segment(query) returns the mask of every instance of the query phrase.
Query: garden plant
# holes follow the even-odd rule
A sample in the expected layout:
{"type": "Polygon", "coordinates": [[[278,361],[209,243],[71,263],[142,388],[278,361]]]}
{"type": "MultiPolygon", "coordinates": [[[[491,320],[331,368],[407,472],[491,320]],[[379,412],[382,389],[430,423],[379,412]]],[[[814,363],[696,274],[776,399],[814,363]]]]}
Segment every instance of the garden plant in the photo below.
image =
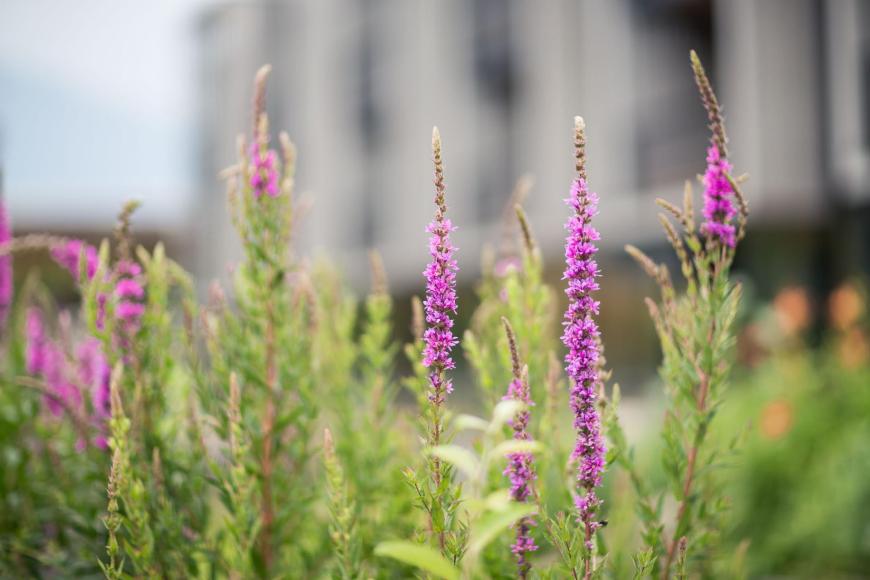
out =
{"type": "Polygon", "coordinates": [[[631,446],[620,423],[619,369],[607,367],[599,324],[598,199],[587,174],[585,120],[573,120],[574,178],[566,187],[564,262],[559,286],[546,282],[542,253],[521,203],[514,206],[518,252],[485,266],[469,328],[460,338],[456,326],[459,255],[450,238],[458,224],[450,220],[449,150],[433,130],[434,200],[428,234],[429,261],[424,273],[425,293],[410,304],[395,303],[389,292],[388,265],[371,253],[371,291],[359,302],[333,267],[300,256],[292,240],[301,215],[294,195],[295,147],[286,133],[274,137],[264,108],[268,66],[255,77],[252,130],[239,144],[238,162],[226,170],[228,209],[244,252],[228,287],[216,283],[200,295],[191,276],[158,245],[148,249],[134,242],[135,203],[123,207],[114,234],[98,246],[53,235],[12,236],[6,211],[0,217],[0,311],[2,339],[0,386],[0,577],[217,578],[735,578],[743,576],[753,545],[735,549],[728,534],[736,526],[728,492],[739,480],[729,466],[740,462],[741,422],[716,423],[729,393],[742,288],[730,275],[735,253],[746,232],[748,210],[741,177],[733,173],[721,107],[695,53],[690,60],[710,129],[699,213],[690,183],[680,203],[659,199],[659,220],[679,266],[679,278],[635,247],[626,250],[655,282],[660,295],[646,302],[661,349],[660,380],[666,400],[659,446],[631,446]],[[45,251],[74,279],[81,307],[60,307],[36,274],[12,286],[12,255],[45,251]],[[455,364],[463,355],[472,371],[481,417],[453,410],[455,364]],[[411,310],[413,341],[399,345],[394,324],[397,309],[411,310]]]}

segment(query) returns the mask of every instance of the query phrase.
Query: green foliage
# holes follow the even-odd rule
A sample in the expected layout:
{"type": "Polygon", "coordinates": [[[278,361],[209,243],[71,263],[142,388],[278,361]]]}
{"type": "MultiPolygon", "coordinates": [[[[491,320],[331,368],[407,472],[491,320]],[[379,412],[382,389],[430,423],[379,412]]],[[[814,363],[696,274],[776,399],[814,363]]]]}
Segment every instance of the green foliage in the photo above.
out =
{"type": "MultiPolygon", "coordinates": [[[[870,398],[867,330],[854,320],[830,335],[818,353],[799,345],[779,349],[750,374],[731,379],[741,290],[729,277],[734,253],[699,234],[689,194],[680,208],[663,201],[662,223],[685,280],[675,285],[667,269],[636,250],[629,250],[661,287],[660,299],[647,302],[661,345],[664,418],[659,447],[630,442],[619,421],[621,396],[618,384],[599,394],[601,419],[608,450],[601,518],[608,520],[589,548],[576,518],[566,383],[558,345],[557,299],[523,211],[516,207],[521,244],[496,266],[487,260],[470,329],[461,342],[488,419],[434,407],[428,399],[428,371],[422,364],[424,318],[419,300],[412,302],[414,338],[403,348],[411,370],[398,377],[394,304],[379,257],[372,257],[373,288],[359,301],[332,267],[295,254],[293,245],[295,148],[282,134],[276,196],[257,190],[252,180],[263,161],[243,145],[238,164],[227,170],[231,217],[245,251],[226,288],[215,282],[202,305],[190,276],[167,256],[163,246],[135,247],[130,226],[135,203],[123,208],[115,239],[102,242],[94,275],[89,277],[84,249],[79,264],[80,312],[58,308],[36,276],[21,285],[3,339],[0,378],[0,577],[216,578],[504,578],[518,574],[510,546],[517,523],[535,517],[531,578],[736,578],[774,574],[812,577],[859,575],[870,566],[867,546],[870,398]],[[47,334],[63,346],[63,360],[72,366],[78,335],[98,340],[112,371],[110,417],[99,417],[90,398],[56,416],[43,410],[51,392],[45,382],[27,374],[26,311],[36,305],[45,313],[47,334]],[[515,370],[500,318],[513,320],[518,359],[528,363],[532,442],[507,438],[520,404],[503,400],[515,370]],[[122,261],[142,267],[143,314],[137,326],[125,326],[116,291],[122,261]],[[513,502],[504,472],[506,454],[533,452],[536,478],[528,503],[513,502]],[[92,443],[108,435],[109,449],[92,443]],[[401,401],[403,387],[417,404],[401,401]],[[319,449],[317,433],[330,432],[319,449]]],[[[261,153],[269,148],[260,74],[258,78],[253,138],[261,153]]],[[[611,382],[602,362],[602,385],[611,382]]]]}
{"type": "Polygon", "coordinates": [[[860,577],[870,566],[870,551],[866,542],[866,525],[870,518],[870,486],[866,475],[870,472],[870,457],[866,444],[870,435],[870,364],[865,356],[855,361],[850,354],[850,341],[869,335],[865,326],[830,334],[820,350],[810,350],[804,345],[780,346],[751,374],[740,380],[722,411],[721,426],[714,434],[726,445],[731,431],[750,425],[739,463],[726,489],[733,499],[734,523],[728,531],[729,550],[744,553],[748,576],[784,575],[802,578],[825,577],[860,577]]]}
{"type": "MultiPolygon", "coordinates": [[[[486,547],[517,521],[536,512],[538,508],[532,504],[519,504],[511,501],[508,489],[501,489],[488,493],[488,478],[494,464],[502,464],[507,453],[526,452],[541,452],[541,444],[531,441],[504,440],[504,427],[522,408],[522,404],[514,400],[498,402],[489,421],[473,416],[459,416],[456,420],[457,426],[478,432],[481,449],[479,454],[457,445],[442,445],[429,448],[427,453],[460,472],[466,480],[461,498],[456,498],[457,505],[461,502],[466,518],[461,527],[462,546],[456,558],[445,557],[433,548],[409,542],[386,542],[378,546],[375,553],[408,563],[446,578],[462,577],[467,578],[485,577],[481,569],[481,558],[486,547]]],[[[438,517],[436,504],[432,504],[425,493],[420,493],[420,501],[424,502],[424,509],[433,514],[433,520],[438,517]]],[[[424,485],[409,474],[413,486],[418,489],[424,485]]],[[[434,520],[432,525],[446,525],[434,520]]],[[[448,549],[448,554],[456,553],[448,549]]]]}

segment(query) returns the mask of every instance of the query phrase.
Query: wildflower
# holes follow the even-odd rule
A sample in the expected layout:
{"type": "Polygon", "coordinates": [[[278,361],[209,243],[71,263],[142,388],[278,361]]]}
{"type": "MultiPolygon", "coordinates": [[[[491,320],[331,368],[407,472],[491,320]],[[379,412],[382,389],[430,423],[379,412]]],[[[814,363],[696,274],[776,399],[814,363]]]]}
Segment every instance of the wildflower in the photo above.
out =
{"type": "Polygon", "coordinates": [[[453,255],[455,249],[449,239],[450,232],[455,229],[449,219],[445,217],[447,211],[441,154],[440,136],[436,127],[433,132],[433,145],[435,169],[436,205],[436,215],[426,230],[431,234],[429,248],[431,259],[424,272],[427,282],[426,297],[424,304],[427,327],[424,333],[423,365],[431,369],[429,375],[430,389],[429,400],[438,407],[445,401],[446,395],[452,393],[452,381],[445,376],[445,371],[453,369],[455,365],[451,357],[451,351],[458,341],[453,334],[453,322],[451,315],[457,312],[457,300],[455,288],[458,267],[453,255]]]}
{"type": "Polygon", "coordinates": [[[567,373],[571,380],[570,405],[574,415],[574,425],[577,437],[572,459],[579,462],[577,477],[579,492],[575,502],[579,517],[585,528],[585,545],[591,551],[593,535],[600,525],[594,518],[600,502],[595,490],[600,485],[605,463],[605,450],[600,431],[600,419],[597,408],[597,388],[599,384],[599,330],[594,318],[599,309],[599,302],[591,296],[599,287],[596,279],[599,274],[594,255],[597,251],[595,244],[600,235],[590,222],[597,213],[597,195],[588,190],[585,178],[585,138],[583,121],[578,116],[575,120],[575,139],[578,177],[573,183],[568,204],[575,211],[565,226],[568,230],[565,249],[566,267],[563,278],[568,281],[567,293],[569,305],[564,317],[564,330],[562,341],[569,350],[565,358],[567,373]]]}
{"type": "Polygon", "coordinates": [[[741,201],[728,178],[732,168],[728,160],[727,141],[721,109],[710,82],[696,53],[692,50],[690,57],[694,75],[708,118],[711,135],[710,144],[707,150],[707,168],[703,179],[705,190],[704,195],[705,203],[703,211],[705,221],[701,227],[701,233],[727,247],[734,248],[738,237],[733,221],[738,214],[733,200],[741,201]]]}
{"type": "Polygon", "coordinates": [[[93,414],[92,419],[100,433],[94,440],[94,444],[101,449],[107,448],[107,440],[105,434],[106,424],[110,417],[110,390],[111,370],[98,340],[91,338],[87,338],[77,347],[76,354],[79,380],[81,385],[89,390],[93,414]]]}
{"type": "MultiPolygon", "coordinates": [[[[509,385],[505,400],[514,400],[522,402],[525,406],[510,423],[514,433],[513,438],[516,440],[527,441],[532,439],[528,431],[530,416],[529,407],[534,404],[531,398],[528,380],[528,367],[521,369],[514,332],[506,318],[502,318],[510,348],[513,367],[513,378],[509,385]]],[[[533,483],[536,478],[533,463],[533,455],[529,452],[508,453],[508,465],[503,473],[509,477],[511,498],[518,503],[525,503],[533,492],[533,483]]],[[[523,517],[516,525],[516,539],[511,551],[516,555],[520,578],[526,578],[531,567],[526,558],[526,554],[538,549],[529,530],[536,524],[532,517],[523,517]]]]}
{"type": "Polygon", "coordinates": [[[268,136],[261,136],[251,144],[250,153],[252,168],[250,182],[255,198],[260,198],[264,193],[272,197],[278,196],[279,191],[277,164],[277,154],[275,150],[268,148],[268,136]]]}
{"type": "Polygon", "coordinates": [[[249,151],[250,161],[252,165],[249,182],[255,198],[260,198],[264,193],[271,197],[276,197],[280,194],[278,171],[278,157],[276,151],[269,148],[268,121],[265,111],[265,86],[271,67],[267,65],[259,69],[255,82],[254,109],[254,126],[253,137],[249,151]]]}
{"type": "Polygon", "coordinates": [[[46,351],[47,343],[41,311],[32,307],[28,309],[26,316],[26,353],[26,367],[28,374],[35,375],[42,373],[45,367],[46,351]]]}
{"type": "MultiPolygon", "coordinates": [[[[13,293],[13,282],[12,257],[10,253],[6,252],[0,256],[0,327],[4,326],[10,310],[13,293]]],[[[5,244],[11,241],[12,235],[8,217],[5,206],[0,199],[0,245],[5,244]]]]}
{"type": "Polygon", "coordinates": [[[92,280],[96,273],[99,259],[97,249],[93,246],[82,241],[73,239],[63,244],[55,246],[51,250],[51,255],[58,264],[67,269],[75,279],[79,279],[80,269],[80,260],[85,259],[85,273],[88,280],[92,280]]]}
{"type": "Polygon", "coordinates": [[[732,200],[734,193],[730,182],[727,177],[732,169],[730,162],[723,156],[715,142],[712,142],[707,151],[707,168],[703,179],[705,188],[704,195],[705,203],[703,211],[705,221],[701,227],[701,232],[711,238],[730,248],[734,248],[736,244],[736,230],[732,222],[737,215],[737,210],[732,200]]]}
{"type": "Polygon", "coordinates": [[[120,322],[123,330],[128,334],[135,334],[139,327],[145,308],[141,301],[144,297],[141,266],[129,260],[122,260],[117,265],[116,271],[119,276],[119,280],[115,286],[115,295],[117,302],[115,313],[116,317],[120,322]]]}

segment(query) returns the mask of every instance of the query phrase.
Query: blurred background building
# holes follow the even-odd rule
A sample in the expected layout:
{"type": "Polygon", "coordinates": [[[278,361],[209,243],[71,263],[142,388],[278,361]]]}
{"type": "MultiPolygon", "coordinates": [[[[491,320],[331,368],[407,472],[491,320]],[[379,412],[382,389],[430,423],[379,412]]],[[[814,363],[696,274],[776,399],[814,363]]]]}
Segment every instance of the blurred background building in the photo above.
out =
{"type": "Polygon", "coordinates": [[[558,276],[566,210],[563,204],[572,176],[572,118],[579,113],[587,119],[590,183],[601,195],[605,297],[602,321],[617,358],[654,360],[655,349],[636,335],[645,314],[638,295],[648,290],[638,269],[623,256],[622,244],[635,243],[666,260],[653,198],[680,199],[684,181],[703,171],[707,131],[688,62],[689,49],[697,49],[724,104],[736,171],[751,174],[746,187],[752,212],[751,233],[737,260],[759,294],[768,295],[785,283],[802,283],[823,293],[848,273],[870,271],[870,5],[863,0],[438,0],[298,0],[276,1],[155,0],[146,9],[137,3],[83,0],[72,5],[48,0],[6,0],[0,9],[0,163],[6,177],[5,190],[18,232],[49,230],[94,237],[107,233],[123,200],[134,196],[146,202],[136,225],[144,240],[169,239],[172,251],[204,281],[222,276],[239,249],[225,212],[224,190],[217,173],[235,160],[237,134],[250,132],[252,80],[261,63],[272,63],[268,105],[273,130],[286,129],[299,147],[297,193],[312,205],[297,235],[304,252],[334,255],[352,283],[362,290],[367,282],[365,252],[374,247],[383,253],[394,290],[403,298],[421,290],[426,251],[424,228],[431,215],[430,131],[437,123],[444,139],[449,198],[466,289],[479,271],[480,248],[502,241],[505,210],[518,177],[530,173],[535,183],[524,202],[554,278],[558,276]]]}
{"type": "MultiPolygon", "coordinates": [[[[268,105],[274,127],[286,128],[300,147],[299,188],[309,194],[314,206],[300,234],[302,244],[339,253],[353,280],[364,280],[364,251],[373,246],[384,252],[394,283],[402,289],[417,288],[426,256],[421,234],[431,212],[429,132],[438,123],[444,139],[450,201],[466,274],[473,275],[479,247],[498,240],[499,225],[516,179],[528,171],[536,180],[526,202],[537,234],[548,254],[558,257],[565,211],[561,203],[571,177],[571,120],[576,113],[587,118],[590,182],[602,197],[601,227],[605,247],[618,251],[625,242],[647,244],[659,239],[653,201],[656,196],[679,198],[684,180],[704,170],[705,119],[688,66],[688,50],[697,49],[705,62],[725,107],[735,167],[751,175],[747,188],[753,213],[752,226],[769,243],[791,249],[782,276],[817,277],[816,244],[837,244],[839,263],[823,266],[841,270],[867,263],[866,207],[870,199],[870,5],[859,0],[628,0],[613,2],[562,0],[543,3],[495,0],[425,2],[398,0],[324,0],[316,2],[236,2],[209,7],[200,24],[203,213],[214,227],[229,228],[215,175],[235,158],[234,136],[250,125],[251,76],[262,62],[274,65],[268,105]]],[[[208,228],[201,265],[208,276],[220,270],[233,243],[229,233],[212,244],[213,228],[208,228]]]]}

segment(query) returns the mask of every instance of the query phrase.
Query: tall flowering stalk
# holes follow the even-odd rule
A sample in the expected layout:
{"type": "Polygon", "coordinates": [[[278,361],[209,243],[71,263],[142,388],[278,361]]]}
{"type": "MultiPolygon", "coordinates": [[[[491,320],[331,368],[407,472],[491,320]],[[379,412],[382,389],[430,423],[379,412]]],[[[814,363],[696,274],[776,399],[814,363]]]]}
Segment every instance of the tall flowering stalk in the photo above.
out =
{"type": "Polygon", "coordinates": [[[665,265],[656,263],[637,248],[628,246],[627,250],[660,287],[661,297],[659,303],[647,298],[647,304],[662,346],[663,360],[660,371],[669,399],[663,430],[663,463],[670,491],[677,505],[675,520],[665,539],[659,513],[649,510],[649,497],[641,497],[640,512],[645,514],[645,541],[648,552],[657,558],[651,567],[665,580],[674,574],[680,577],[697,562],[699,572],[709,571],[725,505],[713,467],[731,450],[714,448],[707,435],[726,386],[734,341],[732,328],[739,304],[740,287],[728,278],[737,243],[744,235],[748,211],[746,202],[736,180],[730,176],[731,166],[727,159],[727,140],[719,104],[697,55],[691,52],[691,63],[709,122],[711,138],[707,153],[707,166],[704,178],[704,222],[696,229],[691,188],[687,185],[682,208],[661,199],[657,202],[667,213],[658,215],[666,236],[678,257],[686,284],[685,294],[678,294],[665,265]],[[672,217],[683,227],[681,233],[671,221],[672,217]]]}
{"type": "MultiPolygon", "coordinates": [[[[423,412],[426,442],[431,449],[444,444],[445,414],[445,401],[454,388],[448,372],[456,366],[450,353],[458,341],[453,333],[453,317],[457,311],[456,276],[458,267],[453,255],[455,249],[450,240],[450,234],[454,228],[446,214],[447,210],[440,134],[435,127],[432,136],[436,214],[426,230],[430,233],[429,250],[431,258],[424,272],[426,280],[426,295],[423,305],[425,316],[425,329],[422,334],[422,368],[426,374],[426,388],[423,412]]],[[[436,455],[431,455],[427,464],[430,482],[429,486],[418,480],[413,470],[406,470],[406,475],[428,517],[429,534],[437,539],[438,549],[457,563],[464,550],[465,539],[456,520],[456,512],[458,505],[458,490],[452,484],[452,470],[436,455]]]]}
{"type": "MultiPolygon", "coordinates": [[[[440,418],[442,406],[453,389],[451,380],[446,372],[456,367],[450,353],[458,341],[453,333],[453,317],[457,309],[456,283],[457,263],[453,256],[455,249],[450,240],[450,232],[455,229],[447,215],[440,135],[436,126],[433,130],[432,144],[435,173],[435,197],[436,215],[426,230],[431,234],[429,245],[431,259],[424,272],[427,283],[424,305],[427,327],[424,333],[423,365],[429,368],[429,399],[436,413],[436,417],[440,418]]],[[[437,446],[440,442],[442,426],[439,420],[434,422],[430,443],[437,446]]]]}
{"type": "MultiPolygon", "coordinates": [[[[534,405],[530,391],[527,367],[521,367],[515,334],[508,320],[503,317],[502,321],[510,349],[513,378],[509,384],[504,400],[513,400],[521,402],[524,406],[510,422],[514,439],[520,441],[530,441],[532,437],[529,431],[530,413],[529,408],[534,405]]],[[[526,503],[534,492],[533,488],[536,477],[534,466],[534,458],[531,452],[520,451],[507,454],[508,464],[504,473],[508,476],[510,483],[511,498],[518,503],[526,503]]],[[[531,529],[535,524],[535,519],[527,515],[515,523],[516,537],[512,550],[517,562],[518,577],[524,579],[528,577],[531,567],[526,555],[539,549],[531,535],[531,529]]]]}
{"type": "Polygon", "coordinates": [[[695,52],[691,51],[690,58],[694,75],[708,118],[711,135],[706,157],[707,167],[703,177],[704,193],[704,202],[703,215],[705,220],[700,229],[701,233],[707,237],[712,247],[717,246],[734,249],[738,240],[738,231],[733,222],[735,218],[740,217],[739,237],[742,237],[745,222],[742,218],[744,211],[738,212],[735,201],[744,209],[742,199],[736,199],[737,193],[729,177],[732,167],[728,159],[727,140],[721,108],[700,60],[695,52]]]}
{"type": "Polygon", "coordinates": [[[600,502],[595,489],[600,486],[605,464],[605,447],[602,439],[600,419],[597,407],[599,381],[599,331],[594,316],[598,314],[599,302],[592,297],[598,289],[598,267],[594,258],[599,232],[590,224],[597,211],[598,196],[587,189],[585,165],[585,126],[581,117],[575,117],[575,152],[577,177],[573,183],[567,204],[575,211],[565,226],[568,230],[565,247],[566,267],[563,278],[568,281],[567,293],[569,305],[564,317],[564,331],[562,340],[568,351],[565,358],[566,370],[571,382],[570,405],[573,413],[576,441],[572,459],[577,462],[577,495],[575,501],[578,517],[584,528],[585,558],[585,577],[590,578],[593,570],[592,554],[594,533],[601,525],[596,517],[600,502]]]}

